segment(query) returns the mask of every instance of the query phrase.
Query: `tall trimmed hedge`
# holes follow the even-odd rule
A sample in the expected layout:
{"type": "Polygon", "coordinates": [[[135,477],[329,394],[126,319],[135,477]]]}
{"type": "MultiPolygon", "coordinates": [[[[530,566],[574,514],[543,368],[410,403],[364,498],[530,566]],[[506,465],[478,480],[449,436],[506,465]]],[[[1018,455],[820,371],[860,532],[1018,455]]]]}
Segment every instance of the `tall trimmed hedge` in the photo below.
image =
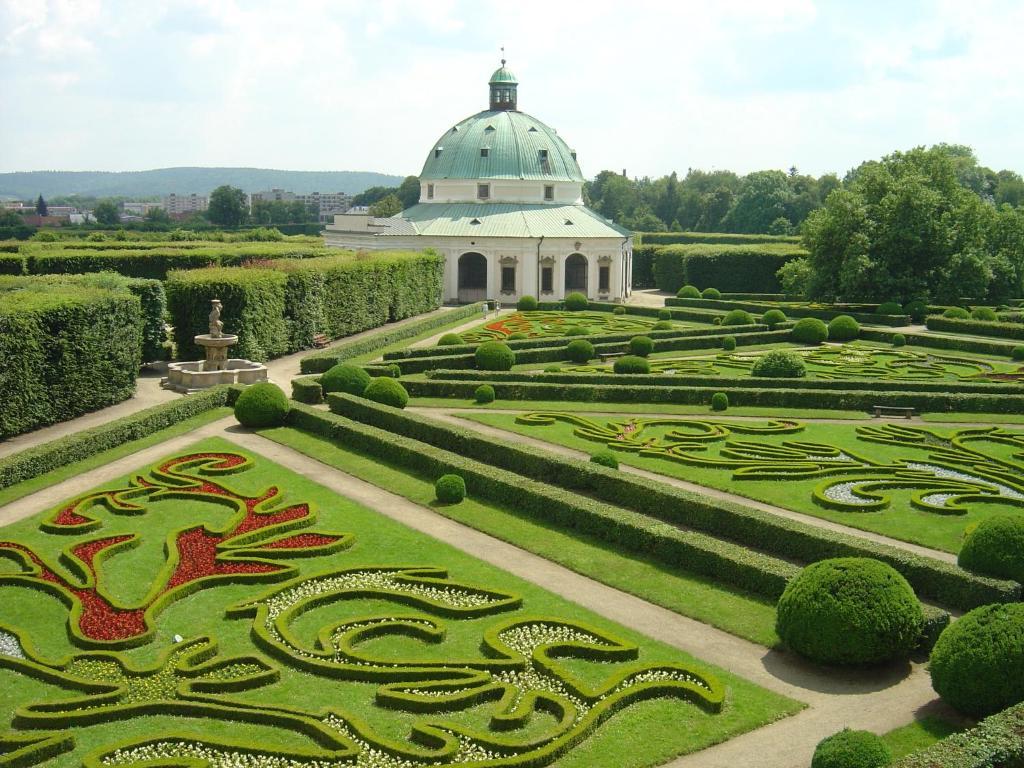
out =
{"type": "Polygon", "coordinates": [[[799,244],[800,236],[754,234],[691,232],[661,232],[659,233],[642,233],[641,237],[643,245],[695,244],[728,245],[777,244],[799,244]]]}
{"type": "Polygon", "coordinates": [[[714,287],[721,291],[738,292],[776,293],[781,290],[776,273],[787,261],[807,255],[797,244],[783,243],[769,243],[754,245],[709,245],[705,244],[660,246],[654,253],[652,271],[655,284],[659,289],[675,293],[688,282],[701,288],[714,287]]]}
{"type": "Polygon", "coordinates": [[[142,322],[139,299],[132,294],[74,285],[55,286],[32,283],[15,287],[5,284],[0,296],[0,439],[71,418],[125,400],[133,395],[140,361],[142,322]]]}
{"type": "Polygon", "coordinates": [[[931,315],[926,318],[926,326],[929,330],[943,332],[996,337],[1019,340],[1024,339],[1024,324],[1019,323],[986,321],[973,319],[959,319],[949,318],[939,315],[931,315]]]}

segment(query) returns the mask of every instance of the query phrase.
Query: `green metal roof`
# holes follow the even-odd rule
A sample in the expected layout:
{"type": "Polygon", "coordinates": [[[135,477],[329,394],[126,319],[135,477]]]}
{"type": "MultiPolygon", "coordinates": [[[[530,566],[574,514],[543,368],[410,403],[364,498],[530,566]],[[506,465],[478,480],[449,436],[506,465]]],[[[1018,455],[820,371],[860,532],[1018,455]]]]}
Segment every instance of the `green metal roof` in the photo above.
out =
{"type": "Polygon", "coordinates": [[[499,69],[495,70],[490,79],[488,84],[518,84],[518,81],[513,73],[508,69],[507,69],[503,59],[502,65],[499,69]]]}
{"type": "Polygon", "coordinates": [[[392,218],[377,220],[381,224],[395,224],[392,232],[382,231],[381,234],[408,235],[410,226],[418,235],[462,237],[547,237],[593,238],[598,237],[621,238],[631,236],[631,232],[609,221],[582,205],[557,205],[498,203],[422,203],[413,206],[392,218]]]}
{"type": "Polygon", "coordinates": [[[584,178],[572,151],[553,129],[528,114],[512,110],[491,111],[487,110],[465,119],[448,130],[435,142],[420,174],[420,180],[453,179],[515,179],[583,182],[584,178]],[[482,156],[481,149],[488,149],[487,156],[482,156]]]}

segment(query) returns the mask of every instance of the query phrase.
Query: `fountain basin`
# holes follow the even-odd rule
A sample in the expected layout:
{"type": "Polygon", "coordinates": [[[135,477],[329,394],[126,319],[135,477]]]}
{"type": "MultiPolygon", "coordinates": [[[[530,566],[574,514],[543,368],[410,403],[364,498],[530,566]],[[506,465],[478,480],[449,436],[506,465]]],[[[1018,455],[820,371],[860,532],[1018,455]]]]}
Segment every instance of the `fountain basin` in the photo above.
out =
{"type": "Polygon", "coordinates": [[[204,370],[205,361],[172,362],[168,364],[166,378],[162,383],[165,387],[179,392],[190,393],[221,384],[250,384],[267,380],[267,368],[264,364],[243,359],[226,359],[222,370],[204,370]]]}
{"type": "Polygon", "coordinates": [[[214,336],[210,334],[201,334],[194,337],[194,342],[203,347],[214,348],[221,348],[228,347],[238,342],[238,336],[231,334],[222,334],[219,336],[214,336]]]}

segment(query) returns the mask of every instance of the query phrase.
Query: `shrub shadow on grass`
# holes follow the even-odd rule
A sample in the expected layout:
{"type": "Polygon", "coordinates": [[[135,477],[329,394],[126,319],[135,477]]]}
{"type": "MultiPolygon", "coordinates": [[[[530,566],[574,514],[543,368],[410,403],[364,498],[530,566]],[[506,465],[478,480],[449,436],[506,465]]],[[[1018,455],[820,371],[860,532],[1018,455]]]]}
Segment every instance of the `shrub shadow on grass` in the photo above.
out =
{"type": "Polygon", "coordinates": [[[845,667],[816,664],[788,650],[776,649],[769,651],[762,656],[762,663],[766,671],[784,682],[818,692],[834,695],[857,695],[881,691],[899,684],[912,672],[912,664],[906,660],[898,660],[879,666],[855,666],[845,667]]]}

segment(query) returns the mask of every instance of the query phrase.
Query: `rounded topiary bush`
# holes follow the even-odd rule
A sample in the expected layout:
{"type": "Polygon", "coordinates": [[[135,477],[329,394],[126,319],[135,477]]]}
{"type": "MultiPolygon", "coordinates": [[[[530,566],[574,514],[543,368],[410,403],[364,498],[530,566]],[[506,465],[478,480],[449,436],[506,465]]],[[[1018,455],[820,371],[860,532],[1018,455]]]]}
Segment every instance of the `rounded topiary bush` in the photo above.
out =
{"type": "Polygon", "coordinates": [[[525,295],[520,298],[517,303],[517,310],[522,311],[534,311],[538,309],[538,301],[536,297],[528,295],[525,295]]]}
{"type": "Polygon", "coordinates": [[[722,321],[722,326],[730,326],[747,325],[755,323],[752,314],[742,309],[735,309],[728,312],[724,317],[722,321]]]}
{"type": "Polygon", "coordinates": [[[778,309],[771,309],[766,311],[762,317],[762,322],[770,328],[773,328],[787,321],[787,317],[783,311],[778,309]]]}
{"type": "Polygon", "coordinates": [[[975,320],[987,322],[995,322],[998,318],[995,310],[989,307],[975,307],[971,312],[971,318],[975,320]]]}
{"type": "Polygon", "coordinates": [[[776,631],[787,647],[814,661],[830,664],[873,664],[907,656],[916,646],[923,623],[922,608],[907,580],[889,565],[869,558],[838,558],[819,561],[808,566],[788,584],[777,605],[776,631]]]}
{"type": "Polygon", "coordinates": [[[512,332],[506,339],[510,341],[517,340],[523,340],[528,338],[527,334],[523,332],[512,332]]]}
{"type": "Polygon", "coordinates": [[[559,365],[551,365],[544,368],[543,371],[545,373],[556,373],[562,370],[559,365]]]}
{"type": "Polygon", "coordinates": [[[565,296],[564,301],[565,309],[569,311],[582,311],[587,309],[588,305],[587,297],[582,292],[572,292],[565,296]]]}
{"type": "Polygon", "coordinates": [[[723,392],[715,392],[711,399],[711,408],[715,411],[723,411],[727,410],[729,406],[729,402],[727,394],[723,392]]]}
{"type": "Polygon", "coordinates": [[[629,344],[629,351],[631,355],[642,357],[647,357],[653,351],[654,343],[650,337],[639,335],[630,339],[629,344]]]}
{"type": "Polygon", "coordinates": [[[437,343],[438,346],[452,346],[465,344],[461,336],[455,333],[446,333],[441,336],[437,343]]]}
{"type": "Polygon", "coordinates": [[[723,319],[721,315],[717,315],[713,317],[712,321],[714,325],[719,325],[719,327],[722,323],[722,319],[723,319]]]}
{"type": "Polygon", "coordinates": [[[498,371],[506,371],[511,369],[515,361],[515,354],[506,344],[496,341],[489,341],[478,346],[474,355],[476,366],[479,370],[498,371]]]}
{"type": "Polygon", "coordinates": [[[1019,345],[1012,348],[1011,352],[1011,356],[1013,360],[1018,361],[1024,361],[1024,345],[1019,345]]]}
{"type": "Polygon", "coordinates": [[[728,351],[733,351],[736,349],[737,343],[735,336],[727,336],[723,338],[722,346],[723,350],[728,351]]]}
{"type": "Polygon", "coordinates": [[[650,364],[646,358],[633,355],[626,355],[615,360],[613,367],[614,374],[646,374],[650,372],[650,364]]]}
{"type": "Polygon", "coordinates": [[[961,307],[950,307],[943,312],[943,317],[950,319],[970,319],[970,313],[965,309],[961,307]]]}
{"type": "Polygon", "coordinates": [[[651,329],[657,331],[668,330],[672,330],[673,327],[671,321],[660,320],[654,323],[651,329]]]}
{"type": "Polygon", "coordinates": [[[590,333],[590,329],[581,325],[571,325],[565,330],[564,335],[567,336],[576,336],[587,335],[590,333]]]}
{"type": "Polygon", "coordinates": [[[667,309],[660,309],[658,312],[658,318],[663,321],[667,321],[672,319],[672,315],[671,310],[667,309]]]}
{"type": "Polygon", "coordinates": [[[688,284],[680,288],[677,293],[677,298],[692,299],[697,299],[701,298],[701,291],[695,286],[688,284]]]}
{"type": "Polygon", "coordinates": [[[889,765],[893,757],[887,745],[880,736],[867,731],[844,729],[824,739],[817,745],[812,759],[811,768],[883,768],[889,765]]]}
{"type": "Polygon", "coordinates": [[[757,359],[752,368],[752,375],[756,377],[771,378],[797,378],[806,376],[806,368],[803,358],[797,353],[787,350],[771,350],[757,359]]]}
{"type": "Polygon", "coordinates": [[[362,395],[372,401],[398,408],[404,408],[408,402],[409,396],[405,388],[399,381],[387,376],[381,376],[372,379],[362,395]]]}
{"type": "Polygon", "coordinates": [[[387,372],[387,375],[391,377],[396,379],[401,376],[401,369],[399,365],[395,363],[393,363],[384,367],[387,372]]]}
{"type": "Polygon", "coordinates": [[[606,449],[598,451],[591,456],[590,461],[593,463],[613,469],[619,469],[619,463],[617,458],[611,450],[606,449]]]}
{"type": "Polygon", "coordinates": [[[895,347],[902,347],[906,345],[906,338],[903,334],[897,333],[892,336],[892,345],[895,347]]]}
{"type": "Polygon", "coordinates": [[[899,303],[891,301],[884,302],[877,307],[876,314],[883,315],[899,315],[904,313],[903,309],[899,303]]]}
{"type": "Polygon", "coordinates": [[[946,628],[939,637],[930,655],[930,669],[933,687],[940,697],[960,712],[980,718],[994,713],[1024,700],[1024,602],[983,606],[971,611],[946,628]]]}
{"type": "Polygon", "coordinates": [[[717,289],[712,287],[708,287],[701,292],[701,297],[705,299],[716,300],[721,298],[721,292],[717,289]]]}
{"type": "Polygon", "coordinates": [[[807,344],[819,344],[825,341],[829,338],[829,331],[824,322],[816,318],[802,318],[796,322],[792,330],[792,340],[798,343],[807,344]]]}
{"type": "Polygon", "coordinates": [[[324,394],[331,392],[343,392],[357,396],[361,396],[371,381],[369,374],[361,367],[346,363],[339,363],[331,368],[322,375],[320,381],[321,387],[324,394]]]}
{"type": "Polygon", "coordinates": [[[627,311],[626,307],[622,306],[616,306],[613,310],[613,315],[626,315],[627,311]]]}
{"type": "Polygon", "coordinates": [[[258,428],[280,426],[284,423],[290,409],[289,400],[281,388],[271,382],[260,382],[247,387],[239,394],[234,407],[234,415],[240,424],[249,428],[258,428]]]}
{"type": "Polygon", "coordinates": [[[445,474],[438,478],[435,484],[435,494],[438,501],[445,504],[455,504],[464,500],[466,493],[466,488],[464,479],[460,475],[454,474],[445,474]]]}
{"type": "Polygon", "coordinates": [[[860,325],[854,318],[848,315],[839,315],[831,320],[828,324],[827,328],[829,340],[842,342],[849,341],[856,339],[859,335],[860,331],[860,325]]]}
{"type": "Polygon", "coordinates": [[[595,354],[595,350],[592,343],[584,339],[577,339],[572,341],[566,346],[565,351],[566,358],[574,363],[584,364],[593,358],[595,354]]]}
{"type": "Polygon", "coordinates": [[[477,403],[483,404],[492,403],[495,399],[495,391],[492,385],[488,384],[479,385],[474,392],[474,398],[477,403]]]}
{"type": "Polygon", "coordinates": [[[927,305],[924,301],[918,300],[913,300],[904,305],[903,310],[910,317],[913,322],[919,323],[924,321],[927,315],[927,305]]]}
{"type": "Polygon", "coordinates": [[[968,534],[958,556],[958,564],[962,567],[980,574],[999,578],[1010,579],[1024,583],[1024,518],[1018,516],[998,515],[983,520],[968,534]]]}

